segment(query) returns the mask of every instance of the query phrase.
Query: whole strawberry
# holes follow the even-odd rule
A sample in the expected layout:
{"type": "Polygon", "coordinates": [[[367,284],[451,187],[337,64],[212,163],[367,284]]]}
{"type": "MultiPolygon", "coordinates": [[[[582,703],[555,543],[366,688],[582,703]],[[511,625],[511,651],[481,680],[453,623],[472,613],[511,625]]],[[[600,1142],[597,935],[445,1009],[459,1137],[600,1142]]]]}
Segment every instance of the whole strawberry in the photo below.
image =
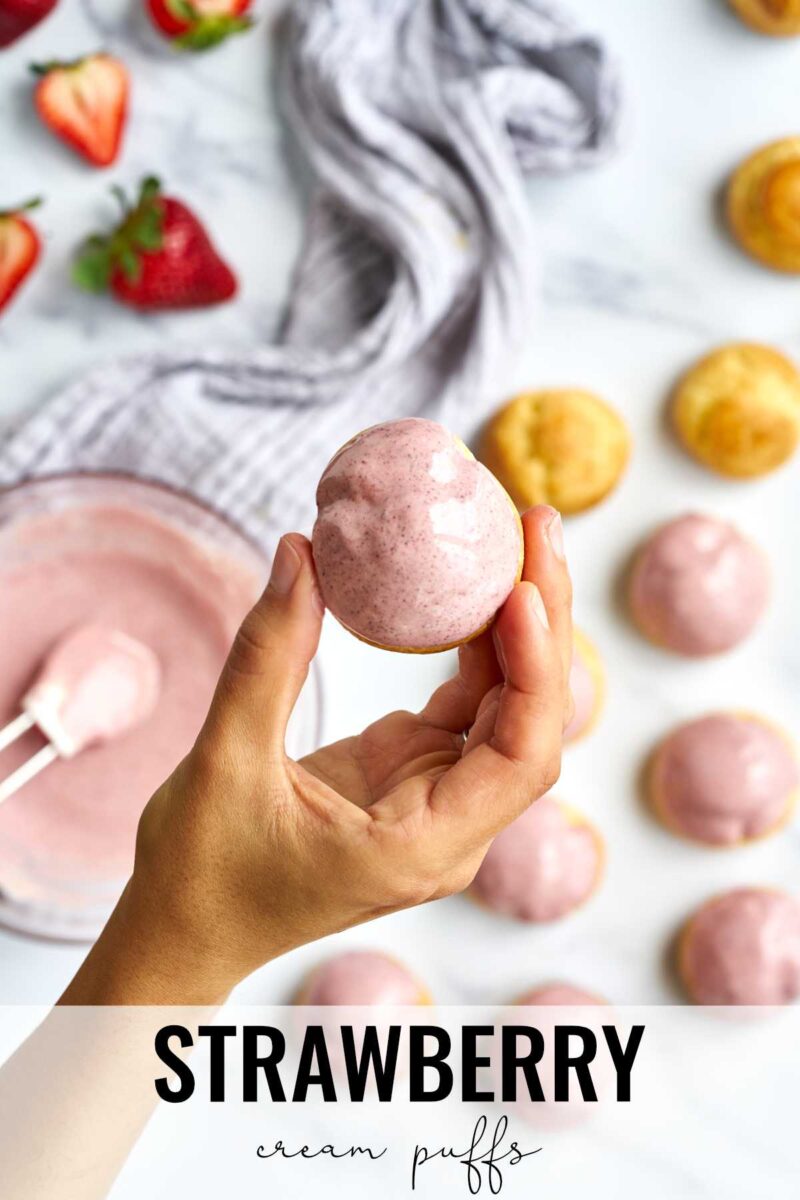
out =
{"type": "Polygon", "coordinates": [[[128,72],[121,61],[105,53],[95,53],[71,62],[54,61],[31,67],[40,78],[35,90],[35,102],[40,118],[54,133],[94,165],[104,167],[114,162],[118,155],[127,113],[129,90],[128,72]]]}
{"type": "Polygon", "coordinates": [[[0,313],[4,309],[24,280],[31,272],[40,256],[41,246],[39,235],[34,227],[23,214],[39,204],[40,200],[33,200],[16,208],[0,212],[0,313]]]}
{"type": "Polygon", "coordinates": [[[55,8],[58,0],[0,0],[0,48],[8,46],[37,24],[55,8]]]}
{"type": "Polygon", "coordinates": [[[179,48],[194,50],[204,50],[217,45],[233,34],[244,32],[252,26],[252,19],[246,15],[253,0],[145,0],[153,23],[179,48]]]}
{"type": "Polygon", "coordinates": [[[142,182],[136,204],[130,207],[120,189],[114,189],[123,209],[123,220],[110,235],[96,235],[87,239],[74,265],[73,279],[81,288],[97,292],[109,290],[120,302],[142,310],[191,308],[219,304],[233,297],[238,289],[236,277],[214,248],[205,230],[193,213],[179,200],[162,194],[159,181],[151,176],[142,182]]]}

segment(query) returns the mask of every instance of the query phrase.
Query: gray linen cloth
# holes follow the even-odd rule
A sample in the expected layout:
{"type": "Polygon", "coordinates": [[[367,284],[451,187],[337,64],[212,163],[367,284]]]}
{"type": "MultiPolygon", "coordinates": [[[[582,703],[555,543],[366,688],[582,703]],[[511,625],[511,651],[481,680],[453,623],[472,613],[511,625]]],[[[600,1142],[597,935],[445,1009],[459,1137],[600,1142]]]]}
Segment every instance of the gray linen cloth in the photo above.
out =
{"type": "Polygon", "coordinates": [[[106,362],[60,393],[0,443],[0,483],[70,469],[127,471],[184,488],[236,520],[268,549],[286,528],[309,528],[318,474],[340,442],[367,425],[398,416],[429,415],[464,432],[472,426],[492,389],[497,389],[531,318],[532,256],[531,220],[524,193],[524,174],[592,163],[613,144],[618,108],[616,74],[600,41],[582,32],[553,4],[539,0],[296,0],[289,10],[283,82],[288,121],[313,173],[314,192],[280,342],[247,350],[171,350],[106,362]]]}

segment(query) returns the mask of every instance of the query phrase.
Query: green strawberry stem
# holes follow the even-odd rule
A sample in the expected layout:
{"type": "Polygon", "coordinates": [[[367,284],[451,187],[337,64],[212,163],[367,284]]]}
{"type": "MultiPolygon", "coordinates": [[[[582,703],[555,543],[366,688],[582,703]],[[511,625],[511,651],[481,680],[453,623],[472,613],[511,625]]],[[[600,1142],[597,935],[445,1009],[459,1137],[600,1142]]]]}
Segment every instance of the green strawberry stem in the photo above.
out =
{"type": "Polygon", "coordinates": [[[116,185],[111,189],[122,207],[122,221],[114,231],[107,235],[93,235],[85,240],[73,266],[72,275],[73,282],[84,291],[101,292],[107,289],[114,271],[119,270],[130,280],[135,282],[140,276],[142,255],[158,251],[163,243],[163,216],[160,203],[161,185],[157,177],[149,176],[142,181],[135,205],[130,204],[122,188],[116,185]]]}
{"type": "Polygon", "coordinates": [[[22,204],[6,209],[0,210],[0,218],[9,218],[34,209],[41,206],[44,202],[42,197],[35,197],[22,204]]]}
{"type": "Polygon", "coordinates": [[[202,51],[218,45],[232,35],[243,33],[250,29],[254,23],[252,18],[244,15],[236,17],[226,15],[216,16],[202,16],[193,11],[192,24],[190,29],[172,40],[172,44],[179,49],[202,51]]]}
{"type": "Polygon", "coordinates": [[[29,69],[31,73],[39,77],[43,77],[55,70],[71,70],[76,69],[83,65],[86,61],[106,52],[102,50],[99,50],[92,53],[83,55],[75,59],[69,60],[49,60],[45,62],[29,64],[29,69]]]}

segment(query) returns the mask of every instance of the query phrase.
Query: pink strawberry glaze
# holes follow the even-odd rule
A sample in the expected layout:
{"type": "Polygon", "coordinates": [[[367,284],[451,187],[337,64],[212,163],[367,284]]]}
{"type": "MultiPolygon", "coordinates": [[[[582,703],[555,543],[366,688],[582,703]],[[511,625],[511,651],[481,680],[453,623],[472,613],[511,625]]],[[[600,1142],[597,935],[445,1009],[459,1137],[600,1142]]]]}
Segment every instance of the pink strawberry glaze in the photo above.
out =
{"type": "Polygon", "coordinates": [[[722,845],[757,837],[778,825],[787,812],[793,794],[800,784],[797,761],[786,738],[766,723],[752,716],[718,712],[682,725],[661,744],[654,758],[651,784],[654,798],[666,821],[680,833],[703,842],[722,845]]]}
{"type": "Polygon", "coordinates": [[[778,1005],[790,1002],[800,995],[800,903],[788,894],[757,888],[738,888],[704,904],[692,918],[684,934],[681,959],[682,973],[688,992],[697,1003],[708,1005],[778,1005]]]}
{"type": "Polygon", "coordinates": [[[516,1003],[521,1006],[562,1006],[566,1005],[581,1006],[594,1006],[605,1005],[606,1001],[596,995],[571,985],[562,983],[553,983],[538,987],[524,994],[516,1003]]]}
{"type": "Polygon", "coordinates": [[[379,952],[367,951],[351,951],[330,959],[313,973],[307,990],[303,996],[303,1003],[310,1006],[381,1006],[411,1006],[421,1004],[424,998],[420,984],[402,964],[379,952]]]}
{"type": "Polygon", "coordinates": [[[549,796],[543,796],[495,838],[472,884],[472,891],[477,900],[498,913],[531,922],[546,922],[562,917],[586,900],[595,888],[601,869],[601,852],[595,833],[586,823],[571,823],[562,807],[549,796]]]}
{"type": "Polygon", "coordinates": [[[741,642],[753,629],[768,604],[769,576],[766,560],[759,548],[740,534],[732,525],[711,516],[691,514],[670,521],[655,533],[640,552],[631,577],[630,601],[633,617],[644,633],[655,642],[686,656],[703,656],[724,652],[741,642]]]}
{"type": "Polygon", "coordinates": [[[313,532],[313,552],[322,593],[328,607],[345,626],[367,640],[389,648],[428,650],[462,642],[490,621],[513,588],[521,561],[522,537],[516,512],[498,481],[482,464],[466,456],[453,435],[434,421],[410,418],[371,427],[341,449],[324,471],[317,492],[318,515],[313,532]]]}
{"type": "MultiPolygon", "coordinates": [[[[192,745],[205,716],[219,674],[239,622],[256,596],[259,582],[227,556],[213,559],[177,528],[135,509],[97,506],[70,512],[39,515],[18,523],[4,541],[0,579],[0,628],[14,633],[3,640],[0,658],[0,725],[19,712],[19,703],[51,648],[82,623],[99,623],[131,636],[154,652],[160,665],[160,692],[154,713],[113,741],[92,745],[74,758],[57,761],[0,808],[0,883],[9,896],[38,900],[46,876],[55,886],[104,881],[126,874],[131,868],[137,822],[144,804],[192,745]]],[[[3,754],[3,770],[10,772],[42,745],[42,738],[33,730],[3,754]]]]}

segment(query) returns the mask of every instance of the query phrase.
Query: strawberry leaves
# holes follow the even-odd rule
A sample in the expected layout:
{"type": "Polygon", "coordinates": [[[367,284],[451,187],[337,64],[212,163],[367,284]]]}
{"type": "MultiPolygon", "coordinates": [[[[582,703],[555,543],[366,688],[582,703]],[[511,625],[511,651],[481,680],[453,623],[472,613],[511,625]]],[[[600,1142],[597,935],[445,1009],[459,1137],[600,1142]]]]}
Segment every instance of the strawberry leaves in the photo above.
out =
{"type": "Polygon", "coordinates": [[[113,272],[118,268],[131,283],[139,278],[141,267],[141,254],[159,251],[163,242],[163,213],[161,203],[161,186],[158,179],[152,176],[143,179],[135,206],[131,207],[123,190],[116,186],[111,189],[121,205],[123,220],[111,235],[93,235],[86,239],[74,264],[72,274],[73,282],[82,289],[93,293],[107,290],[113,272]]]}
{"type": "Polygon", "coordinates": [[[43,203],[42,197],[35,197],[19,205],[4,209],[0,209],[0,219],[13,217],[40,207],[43,203]]]}
{"type": "Polygon", "coordinates": [[[232,35],[245,32],[252,27],[253,21],[251,17],[244,15],[202,13],[190,0],[169,0],[169,8],[176,18],[186,24],[186,30],[173,38],[173,45],[180,49],[200,51],[214,47],[232,35]]]}
{"type": "Polygon", "coordinates": [[[202,18],[190,30],[174,39],[173,44],[180,49],[199,51],[213,48],[233,35],[246,32],[253,24],[252,19],[248,17],[219,16],[202,18]]]}

